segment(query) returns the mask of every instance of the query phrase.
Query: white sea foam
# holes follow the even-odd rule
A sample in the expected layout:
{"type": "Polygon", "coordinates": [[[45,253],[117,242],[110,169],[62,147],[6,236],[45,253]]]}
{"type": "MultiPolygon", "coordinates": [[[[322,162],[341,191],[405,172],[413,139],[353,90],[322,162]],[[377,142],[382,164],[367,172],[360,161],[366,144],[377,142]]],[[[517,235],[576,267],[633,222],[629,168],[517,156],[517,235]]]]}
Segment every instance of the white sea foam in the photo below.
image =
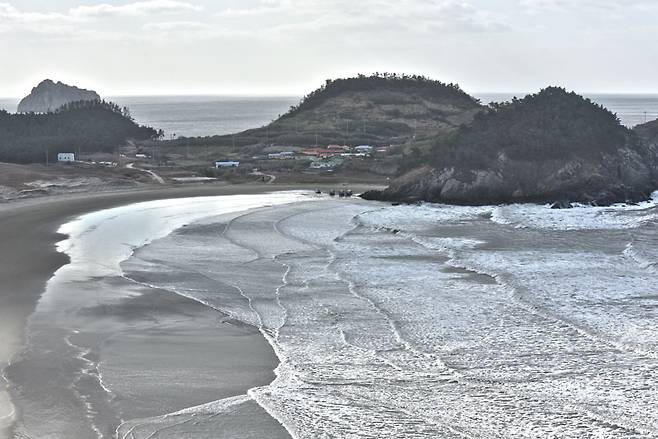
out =
{"type": "Polygon", "coordinates": [[[578,205],[571,209],[551,209],[549,205],[515,205],[501,206],[494,208],[491,217],[494,222],[501,224],[509,225],[519,228],[528,228],[562,230],[589,230],[612,229],[633,229],[658,220],[658,191],[652,194],[651,200],[634,205],[626,205],[620,204],[607,207],[597,207],[578,205]]]}
{"type": "MultiPolygon", "coordinates": [[[[355,303],[345,307],[369,322],[367,333],[352,327],[355,322],[342,322],[335,349],[331,347],[328,331],[319,341],[326,351],[311,353],[314,337],[306,337],[304,348],[279,339],[284,351],[303,349],[321,363],[332,363],[331,369],[301,380],[307,386],[313,382],[312,396],[325,402],[320,408],[304,405],[300,386],[281,383],[271,397],[282,398],[277,410],[288,413],[287,419],[297,419],[297,436],[310,438],[322,431],[344,436],[370,437],[369,426],[391,433],[412,421],[415,428],[397,436],[422,437],[441,431],[446,437],[492,437],[504,431],[506,436],[527,437],[554,435],[562,437],[581,437],[584,424],[590,434],[600,437],[632,437],[656,434],[656,419],[643,416],[657,400],[649,390],[653,381],[645,375],[654,365],[652,317],[632,305],[632,294],[639,294],[653,283],[647,274],[630,265],[619,267],[624,243],[597,237],[601,243],[586,242],[587,237],[575,237],[562,248],[559,237],[536,243],[521,241],[518,247],[487,249],[486,231],[486,208],[421,208],[416,219],[413,207],[379,210],[360,215],[359,222],[385,235],[354,234],[342,236],[337,242],[336,269],[351,278],[350,289],[360,289],[365,305],[355,303]],[[451,258],[449,265],[496,277],[498,284],[467,281],[472,275],[439,274],[432,270],[432,250],[451,258]],[[369,303],[378,313],[396,324],[390,335],[407,347],[401,350],[375,337],[388,331],[375,329],[366,312],[369,303]],[[440,372],[445,362],[460,373],[444,375],[438,382],[459,382],[448,390],[426,380],[427,373],[440,372]],[[349,387],[358,383],[358,395],[366,396],[372,406],[391,409],[381,418],[357,403],[349,387]],[[324,385],[341,383],[342,408],[334,412],[324,385]],[[333,363],[344,355],[344,344],[368,349],[348,354],[354,359],[347,370],[333,363]],[[475,422],[478,427],[442,416],[420,416],[416,413],[434,413],[438,408],[475,422]],[[395,386],[396,396],[385,386],[379,386],[368,377],[374,372],[380,379],[407,384],[395,386]],[[454,233],[455,227],[464,232],[464,227],[479,231],[471,236],[441,236],[442,232],[454,233]],[[392,369],[378,367],[376,358],[390,354],[392,369]],[[304,415],[329,420],[320,427],[303,421],[304,415]],[[644,387],[631,398],[618,392],[636,386],[644,387]],[[419,348],[426,351],[427,358],[414,360],[411,352],[419,348]],[[403,245],[404,239],[423,245],[429,252],[403,245]],[[402,407],[415,407],[413,421],[405,417],[402,407]],[[477,404],[474,396],[484,391],[493,395],[477,404]],[[393,402],[408,394],[403,406],[393,402]],[[558,415],[568,407],[572,412],[567,417],[558,415]],[[614,319],[605,315],[615,308],[614,319]],[[446,213],[452,210],[457,214],[451,219],[446,213]],[[352,421],[360,426],[356,431],[351,428],[352,421]],[[440,211],[435,221],[431,210],[440,211]],[[438,352],[437,362],[429,361],[438,352]],[[424,375],[409,374],[415,370],[424,375]]],[[[603,219],[589,229],[615,228],[634,219],[603,219]]],[[[338,303],[346,301],[334,293],[330,315],[342,316],[338,303]]],[[[301,222],[289,227],[292,235],[300,235],[301,222]]],[[[619,215],[635,215],[632,209],[618,209],[619,215]]],[[[554,224],[548,223],[546,230],[558,229],[554,224]]],[[[507,232],[513,241],[519,232],[507,232]]],[[[294,355],[285,361],[296,363],[294,355]]],[[[319,272],[304,264],[311,273],[319,272]]],[[[495,237],[495,225],[489,236],[495,237]]],[[[303,376],[310,372],[307,364],[303,376]]]]}

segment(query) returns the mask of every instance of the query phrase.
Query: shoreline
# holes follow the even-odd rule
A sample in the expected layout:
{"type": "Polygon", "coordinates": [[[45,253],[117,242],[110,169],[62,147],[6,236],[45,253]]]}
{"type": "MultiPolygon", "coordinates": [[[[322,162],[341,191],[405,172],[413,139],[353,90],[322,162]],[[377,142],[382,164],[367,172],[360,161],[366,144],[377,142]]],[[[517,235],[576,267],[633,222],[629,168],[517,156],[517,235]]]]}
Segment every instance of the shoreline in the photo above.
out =
{"type": "MultiPolygon", "coordinates": [[[[95,211],[147,201],[175,198],[267,193],[290,190],[309,189],[309,185],[260,185],[194,186],[106,192],[96,194],[84,193],[69,194],[11,202],[0,206],[0,227],[3,244],[0,253],[5,263],[0,266],[0,334],[4,344],[0,348],[0,370],[4,370],[24,346],[26,325],[29,317],[33,312],[49,280],[57,270],[69,262],[68,256],[57,251],[55,244],[66,237],[57,233],[58,228],[72,218],[95,211]]],[[[9,400],[4,378],[0,383],[0,438],[10,434],[16,417],[11,404],[2,403],[9,400]]],[[[245,392],[260,383],[253,382],[244,387],[245,392]]],[[[275,354],[271,352],[273,368],[278,364],[275,354]]]]}

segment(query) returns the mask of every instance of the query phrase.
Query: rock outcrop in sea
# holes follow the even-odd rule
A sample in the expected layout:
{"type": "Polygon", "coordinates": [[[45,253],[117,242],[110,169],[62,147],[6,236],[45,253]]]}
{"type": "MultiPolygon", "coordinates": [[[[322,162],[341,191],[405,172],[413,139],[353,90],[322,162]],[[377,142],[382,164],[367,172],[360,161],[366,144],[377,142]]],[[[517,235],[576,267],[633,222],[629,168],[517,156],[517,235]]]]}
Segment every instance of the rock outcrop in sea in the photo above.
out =
{"type": "Polygon", "coordinates": [[[550,87],[534,95],[502,104],[494,104],[489,110],[478,115],[472,124],[462,127],[450,138],[437,140],[425,165],[409,172],[397,179],[384,191],[375,191],[364,194],[364,198],[391,201],[424,201],[454,204],[495,204],[525,202],[556,203],[581,202],[602,205],[624,202],[635,202],[647,199],[658,186],[657,135],[652,125],[634,130],[622,126],[616,115],[584,98],[560,88],[550,87]]]}
{"type": "Polygon", "coordinates": [[[17,112],[22,113],[45,113],[52,112],[65,105],[72,102],[83,101],[100,101],[100,96],[94,91],[82,89],[59,82],[56,83],[49,79],[41,82],[37,87],[33,88],[30,94],[20,101],[17,112]]]}

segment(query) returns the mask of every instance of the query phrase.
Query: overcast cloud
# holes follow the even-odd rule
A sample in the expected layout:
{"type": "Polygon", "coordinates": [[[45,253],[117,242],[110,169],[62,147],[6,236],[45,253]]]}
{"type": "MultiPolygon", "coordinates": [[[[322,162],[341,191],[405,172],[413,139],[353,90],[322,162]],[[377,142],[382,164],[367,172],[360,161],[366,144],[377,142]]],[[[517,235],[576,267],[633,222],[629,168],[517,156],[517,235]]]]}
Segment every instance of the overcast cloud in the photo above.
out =
{"type": "Polygon", "coordinates": [[[651,0],[177,0],[107,1],[61,0],[0,0],[0,50],[3,66],[0,70],[0,96],[23,96],[39,80],[49,77],[96,89],[103,94],[183,94],[187,93],[302,94],[318,86],[325,78],[380,71],[419,73],[450,82],[459,82],[467,91],[532,91],[553,83],[583,92],[657,92],[658,45],[654,44],[658,29],[658,2],[651,0]]]}

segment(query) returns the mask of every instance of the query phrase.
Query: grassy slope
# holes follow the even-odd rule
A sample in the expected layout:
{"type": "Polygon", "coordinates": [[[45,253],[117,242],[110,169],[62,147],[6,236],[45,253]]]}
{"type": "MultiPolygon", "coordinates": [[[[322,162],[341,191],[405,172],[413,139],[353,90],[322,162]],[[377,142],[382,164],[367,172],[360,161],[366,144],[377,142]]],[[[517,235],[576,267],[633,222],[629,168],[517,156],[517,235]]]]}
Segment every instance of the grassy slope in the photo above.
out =
{"type": "Polygon", "coordinates": [[[231,136],[219,136],[197,139],[181,139],[176,143],[195,145],[253,147],[251,151],[256,152],[270,144],[293,146],[310,146],[316,144],[322,145],[337,143],[354,145],[361,144],[405,144],[415,138],[416,143],[429,142],[431,138],[455,129],[462,124],[470,122],[475,114],[482,108],[477,101],[453,85],[445,84],[420,77],[402,77],[390,75],[352,78],[328,81],[326,85],[307,96],[298,106],[268,126],[250,130],[231,136]]]}

